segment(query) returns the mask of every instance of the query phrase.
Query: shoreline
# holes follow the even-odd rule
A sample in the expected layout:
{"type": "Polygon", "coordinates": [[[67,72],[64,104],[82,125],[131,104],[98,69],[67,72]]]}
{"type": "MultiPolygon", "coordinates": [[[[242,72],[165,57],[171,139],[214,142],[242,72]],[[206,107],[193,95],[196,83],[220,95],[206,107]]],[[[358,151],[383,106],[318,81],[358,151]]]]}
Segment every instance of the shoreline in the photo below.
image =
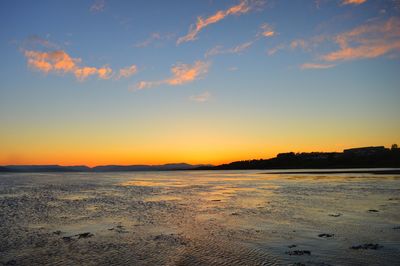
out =
{"type": "Polygon", "coordinates": [[[377,174],[385,175],[396,174],[400,174],[400,169],[384,169],[380,170],[376,169],[362,170],[346,170],[340,169],[342,170],[322,171],[315,169],[317,170],[295,171],[285,171],[269,172],[265,172],[261,174],[352,174],[350,173],[359,174],[372,174],[379,175],[377,174]]]}

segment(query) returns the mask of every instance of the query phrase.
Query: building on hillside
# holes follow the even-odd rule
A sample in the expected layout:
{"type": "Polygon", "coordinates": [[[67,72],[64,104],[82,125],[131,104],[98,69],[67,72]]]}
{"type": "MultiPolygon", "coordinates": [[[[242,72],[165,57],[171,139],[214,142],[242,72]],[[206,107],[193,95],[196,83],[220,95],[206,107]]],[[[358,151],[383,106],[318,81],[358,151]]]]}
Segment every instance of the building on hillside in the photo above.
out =
{"type": "Polygon", "coordinates": [[[390,150],[382,146],[372,146],[370,147],[364,147],[356,148],[346,149],[342,152],[346,155],[357,155],[366,156],[380,153],[390,150]]]}

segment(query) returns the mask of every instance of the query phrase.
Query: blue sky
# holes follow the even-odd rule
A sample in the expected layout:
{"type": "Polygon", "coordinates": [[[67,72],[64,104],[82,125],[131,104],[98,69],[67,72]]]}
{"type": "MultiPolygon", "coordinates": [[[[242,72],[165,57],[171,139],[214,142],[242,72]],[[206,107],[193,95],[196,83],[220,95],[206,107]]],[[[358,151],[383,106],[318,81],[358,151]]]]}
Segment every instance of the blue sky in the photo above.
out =
{"type": "Polygon", "coordinates": [[[1,1],[0,6],[0,51],[1,55],[0,90],[0,121],[2,128],[0,135],[0,164],[25,163],[93,164],[116,163],[160,163],[182,161],[197,163],[218,163],[241,159],[269,157],[283,151],[338,150],[352,146],[383,145],[399,142],[400,55],[400,1],[344,0],[294,1],[227,1],[106,1],[1,1]]]}

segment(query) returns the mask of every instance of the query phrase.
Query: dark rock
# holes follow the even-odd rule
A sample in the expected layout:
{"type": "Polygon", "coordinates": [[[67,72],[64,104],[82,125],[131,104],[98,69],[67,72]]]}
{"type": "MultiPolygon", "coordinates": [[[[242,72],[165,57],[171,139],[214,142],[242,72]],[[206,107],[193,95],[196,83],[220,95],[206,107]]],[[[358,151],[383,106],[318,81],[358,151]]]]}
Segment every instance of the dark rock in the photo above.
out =
{"type": "Polygon", "coordinates": [[[67,242],[72,241],[72,237],[70,236],[66,236],[62,238],[63,240],[67,242]]]}
{"type": "Polygon", "coordinates": [[[94,236],[93,234],[89,232],[84,232],[86,233],[82,233],[77,235],[79,239],[82,238],[88,238],[94,236]]]}
{"type": "Polygon", "coordinates": [[[375,209],[372,209],[368,210],[368,212],[378,212],[380,211],[375,209]]]}
{"type": "Polygon", "coordinates": [[[16,260],[13,259],[8,261],[4,264],[8,266],[14,265],[18,265],[17,264],[16,260]]]}
{"type": "Polygon", "coordinates": [[[288,248],[293,248],[298,246],[294,244],[293,244],[291,245],[289,245],[288,248]]]}
{"type": "Polygon", "coordinates": [[[358,245],[350,247],[351,249],[358,250],[362,249],[367,250],[367,249],[376,250],[383,248],[384,247],[378,244],[375,244],[369,243],[367,244],[358,245]]]}
{"type": "Polygon", "coordinates": [[[399,230],[400,228],[400,226],[396,226],[392,228],[395,230],[399,230]]]}
{"type": "Polygon", "coordinates": [[[239,213],[234,212],[230,214],[233,215],[235,216],[240,214],[237,214],[239,213]]]}
{"type": "Polygon", "coordinates": [[[330,238],[334,236],[334,234],[324,233],[320,234],[319,233],[318,237],[330,238]]]}
{"type": "Polygon", "coordinates": [[[307,250],[292,250],[294,251],[290,251],[284,252],[287,254],[291,256],[293,255],[298,256],[307,255],[311,255],[311,251],[307,250]]]}
{"type": "Polygon", "coordinates": [[[57,235],[61,235],[62,233],[62,231],[58,230],[56,231],[54,231],[53,234],[57,235]]]}
{"type": "Polygon", "coordinates": [[[335,213],[337,214],[329,214],[329,216],[334,217],[339,217],[343,214],[339,213],[335,213]]]}

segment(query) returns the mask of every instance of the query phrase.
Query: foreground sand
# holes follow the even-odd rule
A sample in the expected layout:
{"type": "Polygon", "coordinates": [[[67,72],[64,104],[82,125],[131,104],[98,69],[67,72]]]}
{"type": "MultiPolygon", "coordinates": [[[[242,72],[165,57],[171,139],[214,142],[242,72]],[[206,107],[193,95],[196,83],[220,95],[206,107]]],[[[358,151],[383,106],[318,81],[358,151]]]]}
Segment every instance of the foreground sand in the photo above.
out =
{"type": "Polygon", "coordinates": [[[99,173],[0,174],[0,262],[4,265],[234,265],[400,265],[400,175],[376,175],[359,173],[345,174],[280,174],[264,175],[256,171],[197,171],[193,172],[99,173]]]}

